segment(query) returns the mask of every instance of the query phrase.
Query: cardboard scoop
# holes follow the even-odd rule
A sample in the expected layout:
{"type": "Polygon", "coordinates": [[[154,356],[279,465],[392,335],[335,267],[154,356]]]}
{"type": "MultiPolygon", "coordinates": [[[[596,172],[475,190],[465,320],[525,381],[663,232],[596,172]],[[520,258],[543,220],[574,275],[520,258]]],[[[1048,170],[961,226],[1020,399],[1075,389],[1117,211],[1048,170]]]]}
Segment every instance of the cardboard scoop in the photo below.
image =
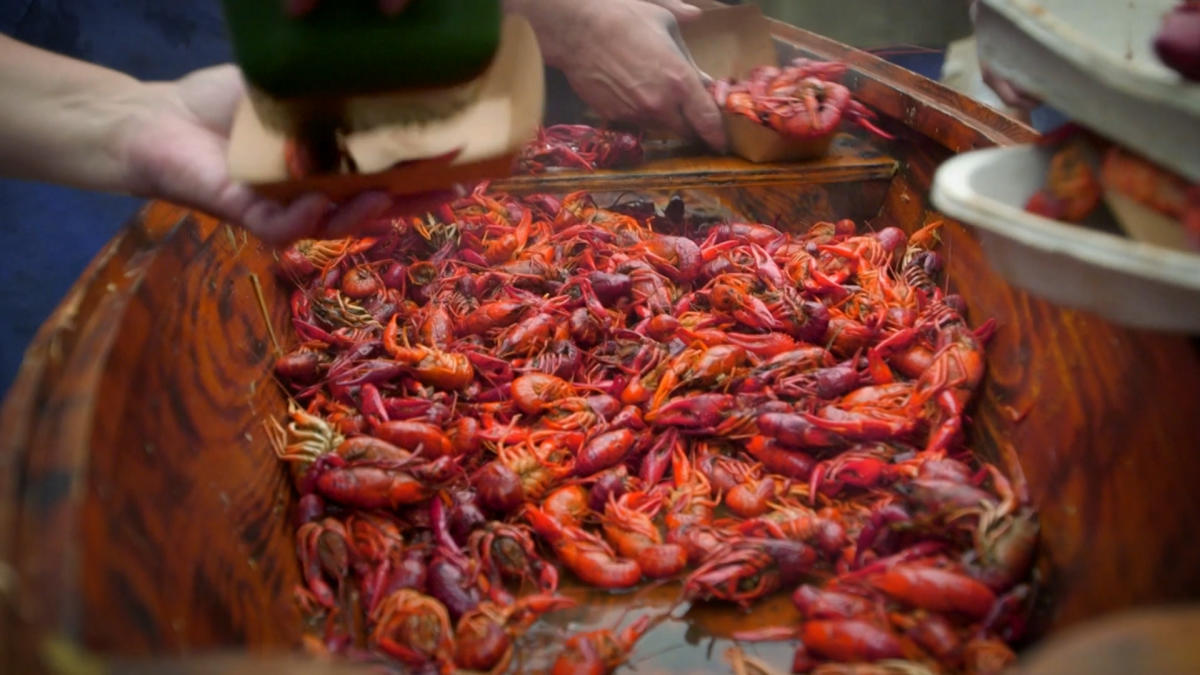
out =
{"type": "Polygon", "coordinates": [[[250,184],[259,194],[284,201],[308,192],[320,192],[338,201],[368,190],[384,190],[394,194],[412,194],[448,188],[458,183],[509,176],[514,156],[534,136],[542,118],[545,96],[543,65],[535,34],[526,20],[512,14],[504,18],[500,46],[492,63],[480,79],[477,97],[448,117],[424,122],[411,122],[380,126],[346,135],[343,146],[359,171],[319,174],[293,180],[288,173],[285,156],[286,136],[260,121],[248,99],[242,101],[236,113],[227,161],[232,178],[250,184]]]}
{"type": "MultiPolygon", "coordinates": [[[[725,79],[745,77],[756,66],[779,64],[778,57],[770,31],[770,23],[756,5],[739,5],[708,10],[680,27],[683,39],[699,69],[714,78],[725,79]]],[[[755,163],[815,158],[827,153],[836,131],[815,138],[797,138],[785,136],[744,116],[721,110],[731,152],[755,163]]]]}

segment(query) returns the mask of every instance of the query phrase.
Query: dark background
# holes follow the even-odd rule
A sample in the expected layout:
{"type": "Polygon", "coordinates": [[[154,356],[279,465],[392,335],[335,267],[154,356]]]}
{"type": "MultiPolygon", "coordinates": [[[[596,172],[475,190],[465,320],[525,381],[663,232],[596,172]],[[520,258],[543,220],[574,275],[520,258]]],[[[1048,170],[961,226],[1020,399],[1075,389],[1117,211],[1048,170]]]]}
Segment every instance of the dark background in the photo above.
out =
{"type": "MultiPolygon", "coordinates": [[[[128,197],[84,192],[50,185],[0,179],[0,393],[8,390],[29,340],[95,254],[139,208],[142,201],[128,197]]],[[[0,31],[27,43],[127,72],[142,79],[174,79],[194,69],[227,61],[231,57],[217,0],[1,0],[0,5],[0,31]]]]}
{"type": "MultiPolygon", "coordinates": [[[[8,391],[29,340],[95,254],[139,208],[142,201],[127,197],[83,192],[56,186],[0,179],[0,318],[0,392],[8,391]]],[[[219,2],[212,0],[5,0],[0,3],[0,31],[27,43],[117,69],[143,79],[174,79],[194,69],[227,61],[231,58],[219,2]]],[[[943,55],[937,51],[913,54],[889,54],[887,58],[936,80],[940,72],[943,55]]]]}

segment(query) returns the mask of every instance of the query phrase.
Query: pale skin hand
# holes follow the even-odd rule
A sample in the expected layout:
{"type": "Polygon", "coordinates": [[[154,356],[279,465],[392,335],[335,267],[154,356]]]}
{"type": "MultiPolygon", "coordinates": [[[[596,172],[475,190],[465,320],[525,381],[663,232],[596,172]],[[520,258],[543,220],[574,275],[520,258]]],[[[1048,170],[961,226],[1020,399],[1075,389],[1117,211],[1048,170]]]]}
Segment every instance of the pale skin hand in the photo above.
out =
{"type": "MultiPolygon", "coordinates": [[[[997,95],[1005,104],[1024,111],[1027,113],[1040,105],[1040,100],[1015,86],[1008,80],[996,74],[981,58],[980,67],[983,80],[997,95]]],[[[978,0],[971,0],[969,11],[973,23],[978,9],[978,0]]]]}
{"type": "Polygon", "coordinates": [[[678,22],[697,17],[701,10],[678,0],[505,0],[505,10],[525,16],[533,26],[547,64],[562,70],[576,92],[598,115],[611,120],[629,121],[652,127],[662,127],[684,137],[697,136],[717,151],[724,151],[727,143],[719,110],[704,86],[705,75],[696,68],[679,35],[678,22]]]}
{"type": "Polygon", "coordinates": [[[144,83],[116,71],[58,55],[0,36],[0,88],[6,95],[0,99],[0,175],[65,184],[72,187],[164,199],[204,211],[244,227],[267,243],[281,244],[309,236],[335,237],[347,235],[390,208],[418,212],[445,195],[406,198],[398,205],[386,193],[365,193],[338,207],[320,194],[307,194],[285,205],[258,196],[247,186],[230,179],[226,165],[226,151],[233,113],[245,90],[238,70],[229,64],[197,71],[175,82],[144,83]]]}

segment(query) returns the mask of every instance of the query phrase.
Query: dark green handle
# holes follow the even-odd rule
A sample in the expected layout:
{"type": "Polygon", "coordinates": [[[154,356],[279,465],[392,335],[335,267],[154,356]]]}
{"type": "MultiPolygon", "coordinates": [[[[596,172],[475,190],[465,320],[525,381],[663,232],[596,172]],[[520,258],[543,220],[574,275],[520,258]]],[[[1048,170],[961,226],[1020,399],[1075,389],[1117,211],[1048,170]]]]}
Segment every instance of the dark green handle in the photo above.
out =
{"type": "Polygon", "coordinates": [[[280,98],[307,97],[337,97],[452,85],[472,80],[485,70],[498,48],[502,15],[499,0],[414,0],[398,17],[387,17],[379,12],[377,0],[323,0],[313,12],[298,19],[285,15],[283,0],[222,0],[235,54],[247,80],[269,95],[280,98]]]}

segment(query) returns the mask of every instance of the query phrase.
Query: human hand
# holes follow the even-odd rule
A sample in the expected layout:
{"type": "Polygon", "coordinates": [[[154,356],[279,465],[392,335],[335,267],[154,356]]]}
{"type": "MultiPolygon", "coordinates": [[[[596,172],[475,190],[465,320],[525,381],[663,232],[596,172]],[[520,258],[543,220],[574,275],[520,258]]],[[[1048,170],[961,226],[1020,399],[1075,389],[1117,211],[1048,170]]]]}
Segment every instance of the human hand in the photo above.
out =
{"type": "Polygon", "coordinates": [[[511,3],[532,22],[548,64],[561,69],[580,98],[603,118],[665,128],[686,138],[695,134],[716,150],[725,150],[726,140],[720,111],[702,83],[705,76],[696,68],[678,30],[678,21],[698,17],[700,10],[679,0],[609,0],[599,2],[541,0],[537,2],[511,3]]]}
{"type": "MultiPolygon", "coordinates": [[[[1001,101],[1010,106],[1026,113],[1039,106],[1041,102],[1037,98],[1013,85],[1010,81],[996,74],[988,65],[981,55],[977,53],[981,75],[985,84],[994,91],[1001,101]]],[[[971,0],[969,7],[969,12],[972,23],[975,22],[978,10],[978,0],[971,0]]]]}
{"type": "Polygon", "coordinates": [[[235,109],[245,92],[239,71],[232,64],[199,70],[175,82],[145,84],[133,108],[137,111],[122,125],[120,150],[127,167],[126,188],[140,196],[161,198],[205,211],[242,226],[267,243],[279,245],[306,237],[335,238],[355,233],[385,212],[421,212],[448,198],[447,194],[431,194],[395,199],[383,192],[366,192],[338,206],[317,192],[304,195],[285,205],[256,194],[249,186],[233,181],[228,174],[226,152],[235,109]]]}
{"type": "Polygon", "coordinates": [[[998,75],[984,62],[980,60],[980,70],[984,83],[988,85],[1005,104],[1023,111],[1028,112],[1039,106],[1041,102],[1038,98],[1018,88],[1010,81],[998,75]]]}
{"type": "Polygon", "coordinates": [[[644,2],[658,6],[670,11],[675,18],[680,22],[685,22],[699,16],[702,12],[699,8],[681,0],[641,0],[644,2]]]}

